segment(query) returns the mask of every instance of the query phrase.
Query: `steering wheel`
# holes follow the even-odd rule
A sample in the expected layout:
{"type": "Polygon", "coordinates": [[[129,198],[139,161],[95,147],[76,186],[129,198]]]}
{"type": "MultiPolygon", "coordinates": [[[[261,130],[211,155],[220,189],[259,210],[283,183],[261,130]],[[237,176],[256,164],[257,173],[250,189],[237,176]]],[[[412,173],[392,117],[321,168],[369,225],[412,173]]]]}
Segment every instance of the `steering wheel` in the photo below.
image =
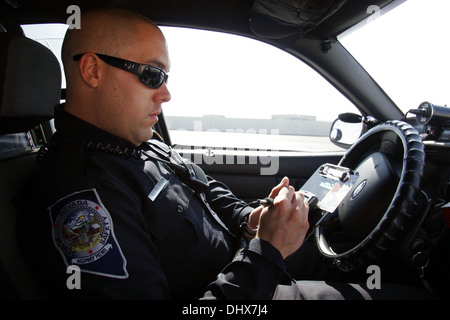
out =
{"type": "Polygon", "coordinates": [[[416,201],[420,191],[425,159],[423,142],[417,130],[407,123],[400,121],[388,121],[373,128],[360,137],[356,143],[348,150],[341,160],[338,165],[352,169],[358,172],[359,176],[353,187],[333,214],[334,218],[328,224],[320,225],[316,230],[316,244],[322,256],[344,271],[349,271],[373,259],[379,257],[390,248],[406,234],[415,217],[414,213],[418,205],[416,201]],[[336,230],[351,238],[353,247],[342,252],[334,252],[330,239],[336,230]]]}

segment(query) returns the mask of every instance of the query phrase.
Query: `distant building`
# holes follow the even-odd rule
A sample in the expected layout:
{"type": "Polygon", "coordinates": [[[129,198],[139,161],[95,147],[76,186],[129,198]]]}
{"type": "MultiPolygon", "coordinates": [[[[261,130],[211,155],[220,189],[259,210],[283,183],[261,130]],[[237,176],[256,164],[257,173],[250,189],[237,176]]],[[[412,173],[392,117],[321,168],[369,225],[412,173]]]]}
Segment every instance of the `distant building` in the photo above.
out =
{"type": "Polygon", "coordinates": [[[205,131],[225,132],[229,131],[247,133],[257,133],[266,130],[269,132],[272,130],[278,130],[278,134],[283,135],[323,136],[328,136],[331,124],[331,122],[325,121],[317,121],[315,116],[291,114],[287,115],[274,115],[269,119],[228,118],[222,115],[205,115],[201,117],[165,116],[169,130],[205,131]]]}

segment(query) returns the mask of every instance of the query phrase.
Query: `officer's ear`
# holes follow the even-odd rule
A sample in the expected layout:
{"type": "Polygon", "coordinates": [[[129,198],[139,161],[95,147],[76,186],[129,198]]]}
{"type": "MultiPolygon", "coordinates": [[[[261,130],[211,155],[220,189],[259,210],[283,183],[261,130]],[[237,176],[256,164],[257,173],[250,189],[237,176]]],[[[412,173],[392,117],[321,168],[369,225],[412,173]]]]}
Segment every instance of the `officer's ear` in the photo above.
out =
{"type": "Polygon", "coordinates": [[[100,77],[99,66],[99,58],[93,53],[85,53],[81,58],[79,62],[79,70],[81,77],[86,84],[90,87],[94,89],[98,87],[100,77]]]}

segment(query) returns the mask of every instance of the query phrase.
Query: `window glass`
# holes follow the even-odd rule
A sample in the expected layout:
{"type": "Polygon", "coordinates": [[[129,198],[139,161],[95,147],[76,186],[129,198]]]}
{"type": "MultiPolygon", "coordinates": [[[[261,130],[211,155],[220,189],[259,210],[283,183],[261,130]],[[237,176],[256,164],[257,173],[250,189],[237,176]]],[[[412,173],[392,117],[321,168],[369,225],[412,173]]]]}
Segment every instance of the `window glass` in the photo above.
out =
{"type": "Polygon", "coordinates": [[[397,1],[387,8],[380,9],[376,6],[367,7],[368,11],[374,13],[367,19],[340,36],[339,40],[381,86],[403,112],[417,108],[422,102],[426,101],[442,106],[450,103],[450,60],[448,56],[448,14],[450,10],[450,1],[446,0],[409,0],[403,1],[397,6],[397,1]]]}
{"type": "Polygon", "coordinates": [[[220,148],[224,149],[241,148],[253,150],[324,152],[343,150],[331,143],[328,137],[331,124],[340,112],[359,112],[350,102],[316,72],[295,57],[277,48],[249,38],[209,31],[167,27],[162,29],[167,39],[172,64],[168,86],[173,99],[162,107],[167,121],[173,143],[182,148],[189,146],[220,148]]]}
{"type": "MultiPolygon", "coordinates": [[[[239,36],[209,31],[170,27],[161,27],[168,41],[171,66],[168,86],[172,96],[172,100],[162,106],[173,144],[180,148],[212,148],[216,150],[258,150],[319,152],[344,151],[331,143],[328,137],[331,125],[339,113],[348,112],[359,113],[352,104],[316,72],[295,57],[277,48],[255,40],[239,36]]],[[[61,62],[60,51],[67,25],[61,24],[24,25],[23,28],[27,36],[49,47],[61,62]]],[[[63,89],[65,86],[65,79],[63,75],[63,89]]]]}

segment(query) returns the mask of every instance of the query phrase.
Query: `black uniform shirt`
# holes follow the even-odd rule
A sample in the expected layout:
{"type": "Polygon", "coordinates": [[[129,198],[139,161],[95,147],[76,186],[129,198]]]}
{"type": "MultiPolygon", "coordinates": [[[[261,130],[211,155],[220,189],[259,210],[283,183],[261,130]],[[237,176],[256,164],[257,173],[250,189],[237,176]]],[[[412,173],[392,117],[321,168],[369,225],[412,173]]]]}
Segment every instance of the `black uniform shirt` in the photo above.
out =
{"type": "MultiPolygon", "coordinates": [[[[185,184],[167,163],[153,159],[160,157],[145,144],[138,148],[126,141],[66,113],[61,106],[56,108],[55,119],[56,132],[48,148],[39,157],[36,174],[27,191],[28,200],[24,205],[18,231],[20,244],[39,281],[49,297],[143,299],[218,298],[223,299],[270,298],[277,284],[287,277],[284,261],[278,251],[262,240],[255,239],[233,260],[237,248],[242,218],[252,210],[234,196],[226,186],[209,177],[209,188],[203,193],[195,192],[185,184]],[[71,265],[80,267],[80,288],[70,288],[71,265]]],[[[167,146],[155,140],[154,144],[164,150],[167,146]]]]}

